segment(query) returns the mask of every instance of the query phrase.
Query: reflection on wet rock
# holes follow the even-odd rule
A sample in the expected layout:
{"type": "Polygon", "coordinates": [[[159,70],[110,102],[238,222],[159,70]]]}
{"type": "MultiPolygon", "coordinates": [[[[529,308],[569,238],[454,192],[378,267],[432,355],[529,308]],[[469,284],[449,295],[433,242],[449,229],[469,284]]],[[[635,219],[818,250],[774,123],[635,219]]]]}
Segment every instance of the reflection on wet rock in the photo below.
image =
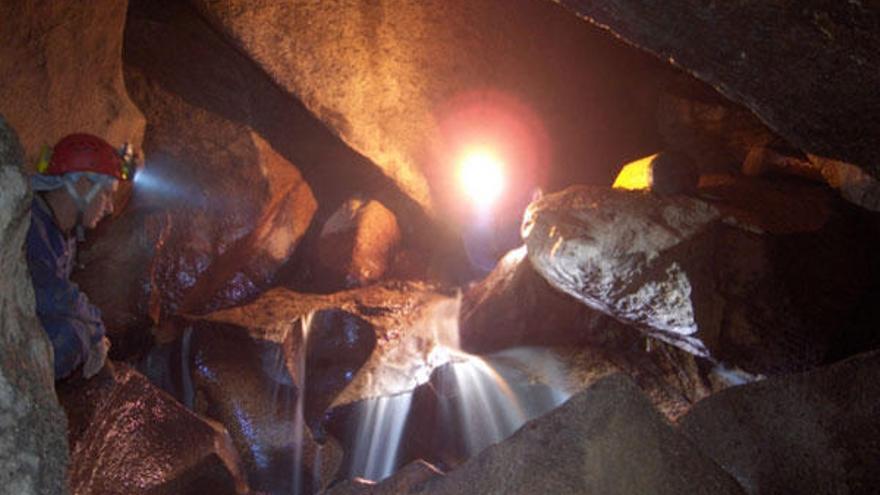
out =
{"type": "Polygon", "coordinates": [[[867,218],[820,185],[799,182],[754,180],[721,176],[703,176],[698,197],[675,196],[663,197],[648,193],[579,186],[540,199],[529,207],[523,228],[530,259],[537,271],[553,286],[592,307],[696,355],[721,360],[760,374],[804,369],[822,363],[834,342],[850,330],[845,325],[874,277],[867,253],[873,234],[862,227],[867,218]]]}
{"type": "Polygon", "coordinates": [[[612,318],[583,304],[579,301],[553,287],[536,271],[526,256],[525,246],[508,253],[486,278],[470,286],[463,295],[460,322],[460,343],[462,350],[482,354],[520,346],[539,345],[549,346],[599,344],[619,338],[621,324],[612,318]]]}
{"type": "Polygon", "coordinates": [[[248,492],[235,448],[224,428],[189,411],[172,398],[152,385],[138,372],[123,364],[116,364],[106,368],[93,380],[73,379],[59,386],[58,393],[69,419],[71,454],[70,480],[72,493],[105,494],[117,493],[138,494],[243,494],[248,492]]]}
{"type": "Polygon", "coordinates": [[[343,286],[362,286],[382,278],[389,269],[401,238],[401,233],[395,215],[378,201],[354,198],[347,201],[327,220],[322,229],[318,247],[318,256],[322,270],[327,272],[328,277],[341,281],[343,286]]]}

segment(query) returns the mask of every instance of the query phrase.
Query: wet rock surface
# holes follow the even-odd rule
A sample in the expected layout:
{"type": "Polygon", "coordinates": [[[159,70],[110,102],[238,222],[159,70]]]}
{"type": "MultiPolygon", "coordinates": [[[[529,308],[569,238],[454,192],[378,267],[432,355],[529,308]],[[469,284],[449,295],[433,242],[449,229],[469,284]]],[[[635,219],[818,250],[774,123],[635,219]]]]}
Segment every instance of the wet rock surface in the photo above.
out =
{"type": "Polygon", "coordinates": [[[0,49],[0,107],[8,120],[18,131],[28,159],[26,167],[36,162],[42,145],[53,145],[65,135],[76,132],[94,133],[117,147],[126,141],[139,144],[144,130],[144,117],[128,97],[123,81],[121,57],[123,32],[128,1],[103,0],[83,5],[64,5],[34,2],[4,2],[0,7],[0,17],[7,20],[0,28],[0,37],[5,41],[0,49]]]}
{"type": "Polygon", "coordinates": [[[469,287],[463,295],[460,319],[460,345],[463,350],[478,354],[485,354],[513,347],[535,345],[547,346],[597,344],[616,337],[615,329],[621,325],[605,314],[587,307],[568,295],[550,286],[533,267],[523,247],[507,253],[487,277],[469,287]]]}
{"type": "Polygon", "coordinates": [[[820,186],[786,181],[751,181],[716,176],[703,178],[699,197],[660,197],[649,194],[578,187],[539,200],[530,207],[524,229],[530,260],[551,285],[604,312],[697,355],[710,356],[763,374],[804,368],[821,364],[834,340],[847,332],[846,323],[855,305],[869,286],[876,268],[869,259],[867,249],[873,234],[859,227],[867,220],[820,186]]]}
{"type": "Polygon", "coordinates": [[[289,321],[278,342],[256,338],[239,326],[201,321],[188,324],[180,341],[161,346],[149,355],[143,367],[148,376],[194,411],[216,421],[228,430],[235,448],[240,455],[247,480],[252,489],[267,493],[313,493],[334,474],[339,459],[332,443],[318,446],[302,420],[302,411],[298,409],[302,395],[302,370],[298,366],[298,353],[302,352],[300,321],[289,321]]]}
{"type": "Polygon", "coordinates": [[[73,379],[59,385],[58,394],[70,420],[69,437],[71,448],[70,489],[74,494],[109,494],[113,493],[150,494],[243,494],[248,492],[236,452],[224,427],[201,418],[155,387],[142,375],[126,365],[116,364],[108,366],[92,380],[73,379]]]}
{"type": "Polygon", "coordinates": [[[65,476],[68,459],[64,416],[54,392],[51,345],[35,313],[33,290],[24,253],[25,240],[30,222],[31,193],[21,169],[25,154],[16,134],[4,117],[0,114],[0,274],[0,391],[0,491],[25,495],[66,493],[65,476]]]}
{"type": "Polygon", "coordinates": [[[697,404],[679,423],[680,431],[690,439],[698,449],[735,477],[748,493],[844,493],[861,494],[874,493],[879,480],[880,450],[877,443],[880,427],[876,420],[880,411],[877,399],[880,368],[880,354],[874,352],[854,357],[834,365],[806,373],[789,375],[726,390],[697,404]]]}
{"type": "MultiPolygon", "coordinates": [[[[126,348],[137,348],[150,324],[160,325],[159,340],[170,340],[175,337],[162,334],[164,320],[178,313],[205,312],[242,302],[262,291],[294,252],[310,224],[317,207],[314,194],[296,166],[276,148],[244,113],[258,112],[254,107],[263,86],[251,82],[256,76],[242,57],[217,65],[229,48],[213,42],[212,33],[198,31],[199,24],[187,24],[187,18],[159,16],[147,5],[135,1],[126,25],[126,79],[132,95],[149,120],[144,145],[147,160],[128,211],[116,221],[102,227],[96,240],[83,250],[82,259],[89,263],[78,280],[101,308],[107,308],[108,326],[126,348]]],[[[186,9],[180,4],[166,14],[186,9]]]]}
{"type": "Polygon", "coordinates": [[[318,246],[318,258],[328,278],[343,281],[340,285],[349,287],[366,285],[382,278],[390,268],[401,239],[401,231],[394,214],[378,201],[355,198],[349,200],[329,218],[322,228],[318,246]]]}
{"type": "Polygon", "coordinates": [[[456,469],[425,484],[421,492],[434,494],[447,493],[522,494],[542,492],[564,494],[597,493],[743,493],[737,482],[672,428],[651,406],[635,385],[623,376],[617,375],[602,380],[549,414],[528,423],[509,439],[488,449],[456,469]]]}
{"type": "Polygon", "coordinates": [[[805,4],[780,1],[707,3],[697,4],[687,1],[667,3],[660,10],[650,3],[625,0],[598,2],[587,0],[557,0],[576,13],[610,30],[634,44],[682,67],[709,83],[733,101],[743,103],[788,141],[806,151],[855,163],[876,177],[880,174],[880,157],[875,144],[869,137],[880,131],[880,100],[873,89],[880,81],[880,38],[877,27],[880,22],[880,7],[870,2],[810,2],[805,4]],[[767,36],[773,36],[775,43],[767,44],[767,36]]]}
{"type": "Polygon", "coordinates": [[[334,440],[325,436],[321,425],[326,411],[336,404],[408,391],[425,381],[438,358],[430,352],[438,345],[432,327],[417,324],[440,303],[450,298],[419,284],[387,284],[328,295],[302,294],[275,288],[248,305],[216,312],[201,319],[178,320],[181,338],[153,350],[140,366],[152,380],[197,412],[226,426],[242,459],[251,488],[272,493],[288,493],[298,487],[309,494],[335,479],[343,454],[334,440]]]}

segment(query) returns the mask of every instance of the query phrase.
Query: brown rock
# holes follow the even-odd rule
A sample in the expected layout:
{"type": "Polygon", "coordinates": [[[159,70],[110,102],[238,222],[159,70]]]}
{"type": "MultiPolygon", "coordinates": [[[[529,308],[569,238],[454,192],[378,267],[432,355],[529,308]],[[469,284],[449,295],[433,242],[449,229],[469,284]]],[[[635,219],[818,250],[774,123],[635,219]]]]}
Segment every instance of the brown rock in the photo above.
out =
{"type": "Polygon", "coordinates": [[[434,478],[421,487],[421,493],[440,494],[478,493],[485,494],[530,494],[537,493],[572,494],[595,493],[670,493],[740,494],[742,490],[736,482],[710,459],[704,456],[684,437],[678,433],[656,412],[634,384],[624,377],[616,375],[600,381],[556,410],[525,425],[509,439],[488,448],[479,455],[442,477],[434,478]]]}
{"type": "Polygon", "coordinates": [[[123,364],[108,367],[92,380],[73,379],[59,386],[59,394],[70,419],[71,462],[70,479],[72,493],[107,494],[121,492],[135,494],[245,494],[248,490],[242,476],[238,458],[228,434],[223,427],[205,420],[186,409],[171,397],[152,386],[141,374],[123,364]]]}
{"type": "Polygon", "coordinates": [[[344,280],[347,286],[366,285],[383,277],[388,270],[401,238],[401,232],[394,214],[383,205],[375,200],[350,199],[326,221],[323,227],[318,245],[319,260],[331,277],[344,280]]]}
{"type": "MultiPolygon", "coordinates": [[[[531,150],[513,154],[509,163],[519,176],[541,175],[540,167],[549,163],[547,136],[553,136],[553,162],[590,182],[609,180],[607,164],[622,162],[656,148],[659,141],[652,116],[660,83],[675,71],[637,51],[630,50],[602,32],[586,27],[557,6],[538,0],[524,0],[512,5],[489,0],[401,3],[388,0],[371,4],[318,4],[303,1],[283,4],[263,1],[198,1],[194,3],[207,19],[263,68],[285,90],[298,96],[309,109],[355,149],[367,157],[423,208],[438,213],[451,211],[461,200],[450,165],[462,151],[459,132],[480,134],[458,118],[513,116],[514,122],[498,123],[502,133],[508,133],[501,146],[533,145],[531,150]]],[[[517,186],[528,191],[535,183],[517,186]]]]}
{"type": "MultiPolygon", "coordinates": [[[[129,340],[137,342],[145,331],[146,315],[155,325],[178,313],[204,312],[242,302],[264,289],[298,246],[317,208],[314,195],[297,168],[255,129],[191,97],[196,90],[212,96],[219,92],[228,99],[223,104],[249,112],[259,87],[249,91],[247,71],[230,70],[222,82],[215,77],[203,80],[198,87],[191,81],[183,88],[165,83],[165,72],[185,68],[187,61],[164,57],[155,61],[149,40],[158,39],[188,47],[187,32],[172,31],[165,25],[132,14],[127,35],[138,65],[127,72],[132,95],[144,109],[150,123],[146,136],[147,163],[138,183],[129,213],[101,230],[99,237],[83,252],[82,258],[90,262],[80,280],[82,286],[107,313],[111,334],[134,335],[129,340]]],[[[223,49],[204,41],[205,57],[222,60],[223,49]]],[[[160,340],[174,339],[160,330],[160,340]]],[[[178,48],[168,48],[165,53],[175,52],[178,48]]]]}
{"type": "Polygon", "coordinates": [[[880,354],[875,352],[857,356],[840,363],[806,373],[789,375],[726,390],[697,404],[680,422],[680,431],[689,438],[698,449],[735,477],[748,493],[837,493],[866,494],[875,492],[880,480],[880,448],[877,444],[880,428],[876,419],[880,413],[877,397],[880,380],[880,354]]]}
{"type": "Polygon", "coordinates": [[[189,322],[180,341],[160,347],[152,352],[144,365],[145,372],[188,407],[220,423],[228,430],[235,448],[241,457],[244,472],[251,488],[269,493],[290,493],[301,490],[311,494],[332,478],[341,456],[332,443],[317,445],[305,421],[301,403],[304,370],[301,366],[302,339],[299,321],[289,322],[272,336],[279,341],[256,338],[241,326],[204,321],[189,322]]]}
{"type": "Polygon", "coordinates": [[[68,459],[64,417],[54,391],[52,347],[35,313],[34,295],[24,251],[30,219],[31,192],[21,171],[24,154],[17,135],[0,114],[0,274],[0,392],[0,485],[3,491],[25,495],[66,493],[65,475],[68,459]]]}
{"type": "Polygon", "coordinates": [[[656,113],[659,131],[663,137],[664,147],[688,154],[702,173],[712,173],[735,172],[751,148],[781,141],[750,110],[725,98],[712,88],[692,78],[683,75],[674,80],[665,90],[659,99],[656,113]]]}
{"type": "Polygon", "coordinates": [[[122,37],[128,1],[103,0],[83,5],[30,2],[4,2],[0,8],[0,17],[6,20],[0,28],[0,39],[5,40],[0,51],[0,106],[9,121],[19,132],[28,157],[27,164],[35,163],[42,145],[53,145],[65,135],[76,132],[89,132],[100,136],[116,146],[128,141],[140,146],[145,123],[143,116],[128,97],[122,78],[122,37]]]}
{"type": "Polygon", "coordinates": [[[667,2],[661,10],[649,3],[627,0],[596,2],[588,0],[556,0],[577,13],[640,47],[681,66],[718,89],[729,98],[748,107],[781,136],[802,150],[857,164],[876,177],[880,176],[880,153],[872,137],[880,133],[880,101],[874,88],[880,84],[880,7],[874,2],[828,2],[792,3],[779,0],[764,2],[667,2]],[[767,44],[768,36],[772,36],[775,43],[767,44]]]}
{"type": "Polygon", "coordinates": [[[522,346],[582,346],[588,344],[601,345],[619,338],[622,325],[605,314],[583,305],[579,301],[549,285],[534,268],[526,256],[525,246],[508,253],[486,278],[468,288],[463,297],[459,325],[460,345],[463,350],[477,354],[485,354],[508,348],[522,346]]]}

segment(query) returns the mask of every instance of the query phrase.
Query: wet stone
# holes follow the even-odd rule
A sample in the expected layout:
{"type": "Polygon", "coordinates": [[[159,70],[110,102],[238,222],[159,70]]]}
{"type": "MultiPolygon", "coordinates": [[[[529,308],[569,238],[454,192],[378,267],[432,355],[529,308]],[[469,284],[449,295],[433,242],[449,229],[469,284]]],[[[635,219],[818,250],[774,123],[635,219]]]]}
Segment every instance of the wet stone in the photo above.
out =
{"type": "Polygon", "coordinates": [[[71,453],[70,484],[72,493],[107,494],[123,493],[138,494],[243,494],[249,492],[240,467],[238,456],[225,429],[220,425],[193,414],[168,395],[151,385],[143,375],[122,363],[106,367],[94,380],[74,379],[59,385],[58,392],[69,418],[71,453]]]}

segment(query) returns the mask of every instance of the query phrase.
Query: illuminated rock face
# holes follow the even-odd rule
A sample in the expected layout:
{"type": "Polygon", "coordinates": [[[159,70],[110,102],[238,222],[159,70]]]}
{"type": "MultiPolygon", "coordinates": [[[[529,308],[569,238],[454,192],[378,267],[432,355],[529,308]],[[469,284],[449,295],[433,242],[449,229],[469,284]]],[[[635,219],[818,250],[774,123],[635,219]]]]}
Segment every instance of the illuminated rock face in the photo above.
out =
{"type": "Polygon", "coordinates": [[[877,27],[880,22],[880,6],[869,2],[812,2],[808,5],[783,1],[751,2],[697,3],[684,0],[664,3],[661,9],[649,2],[626,0],[599,2],[588,0],[556,0],[578,14],[596,22],[636,45],[684,68],[718,89],[729,98],[751,109],[776,132],[802,150],[855,163],[876,177],[880,175],[880,152],[873,137],[880,133],[880,98],[874,88],[880,85],[880,38],[877,27]]]}
{"type": "MultiPolygon", "coordinates": [[[[664,64],[627,47],[598,30],[584,28],[583,23],[553,3],[535,0],[508,2],[466,0],[415,2],[382,1],[369,3],[296,1],[282,3],[262,1],[202,0],[193,2],[202,14],[270,75],[280,86],[301,99],[305,106],[355,149],[375,163],[422,207],[442,215],[457,198],[447,191],[459,142],[468,138],[455,134],[474,122],[458,122],[451,116],[464,109],[458,104],[476,101],[491,102],[493,94],[505,94],[507,102],[535,118],[530,122],[517,122],[527,129],[525,139],[537,139],[541,133],[552,138],[552,146],[541,150],[546,156],[536,164],[564,170],[590,182],[608,181],[609,166],[655,150],[658,139],[653,113],[661,83],[674,72],[664,64]]],[[[469,116],[483,118],[493,115],[494,108],[481,108],[469,116]]]]}
{"type": "Polygon", "coordinates": [[[330,278],[341,280],[346,287],[364,285],[381,279],[389,268],[401,240],[400,228],[394,214],[378,201],[355,198],[349,200],[329,218],[322,228],[318,249],[318,256],[323,269],[330,278]]]}
{"type": "Polygon", "coordinates": [[[25,495],[52,493],[64,494],[67,490],[65,480],[68,457],[65,430],[66,422],[54,392],[52,350],[48,339],[35,314],[33,290],[24,253],[24,244],[30,221],[31,194],[25,177],[20,170],[24,155],[19,139],[0,114],[0,274],[0,391],[0,471],[4,491],[25,495]]]}
{"type": "Polygon", "coordinates": [[[854,330],[848,326],[861,299],[865,297],[876,269],[869,256],[869,247],[874,242],[866,214],[854,210],[824,187],[797,182],[780,182],[704,177],[700,192],[702,199],[578,186],[543,198],[530,206],[524,228],[530,261],[551,285],[590,306],[683,349],[764,374],[808,368],[822,362],[836,343],[854,330]]]}
{"type": "Polygon", "coordinates": [[[127,1],[106,0],[80,5],[64,5],[35,2],[4,2],[0,7],[0,18],[6,20],[0,27],[0,39],[5,40],[0,49],[0,107],[9,121],[19,132],[29,163],[34,163],[42,145],[52,145],[65,135],[76,132],[88,132],[102,137],[112,144],[119,145],[127,141],[140,144],[145,123],[143,115],[128,97],[123,83],[121,53],[127,1]]]}
{"type": "Polygon", "coordinates": [[[233,495],[248,493],[237,454],[225,428],[198,416],[150,383],[143,375],[123,364],[117,364],[106,368],[92,380],[74,379],[59,385],[59,395],[69,418],[71,450],[70,486],[73,493],[82,493],[181,494],[212,493],[233,495]]]}
{"type": "Polygon", "coordinates": [[[876,399],[880,382],[880,355],[877,351],[859,355],[831,366],[806,373],[784,376],[724,391],[697,404],[680,422],[681,431],[705,454],[731,473],[748,493],[807,493],[819,491],[827,493],[871,493],[880,481],[877,469],[876,441],[880,432],[876,418],[880,410],[876,399]]]}
{"type": "Polygon", "coordinates": [[[240,116],[263,113],[256,106],[266,92],[243,57],[229,62],[224,57],[228,48],[180,27],[153,21],[140,11],[132,11],[127,30],[129,53],[128,83],[130,92],[150,121],[145,137],[146,168],[135,186],[135,194],[125,214],[90,237],[95,240],[83,249],[80,257],[86,268],[75,274],[76,280],[105,313],[111,336],[121,343],[113,353],[120,358],[145,346],[147,328],[179,312],[205,312],[249,299],[265,287],[296,250],[318,207],[313,191],[295,164],[270,142],[259,123],[240,116]],[[175,44],[201,52],[207,67],[171,57],[156,59],[158,50],[168,53],[175,44]],[[193,78],[187,70],[216,70],[211,77],[193,78]],[[150,42],[161,39],[169,46],[150,42]],[[219,60],[227,65],[210,65],[219,60]]]}

